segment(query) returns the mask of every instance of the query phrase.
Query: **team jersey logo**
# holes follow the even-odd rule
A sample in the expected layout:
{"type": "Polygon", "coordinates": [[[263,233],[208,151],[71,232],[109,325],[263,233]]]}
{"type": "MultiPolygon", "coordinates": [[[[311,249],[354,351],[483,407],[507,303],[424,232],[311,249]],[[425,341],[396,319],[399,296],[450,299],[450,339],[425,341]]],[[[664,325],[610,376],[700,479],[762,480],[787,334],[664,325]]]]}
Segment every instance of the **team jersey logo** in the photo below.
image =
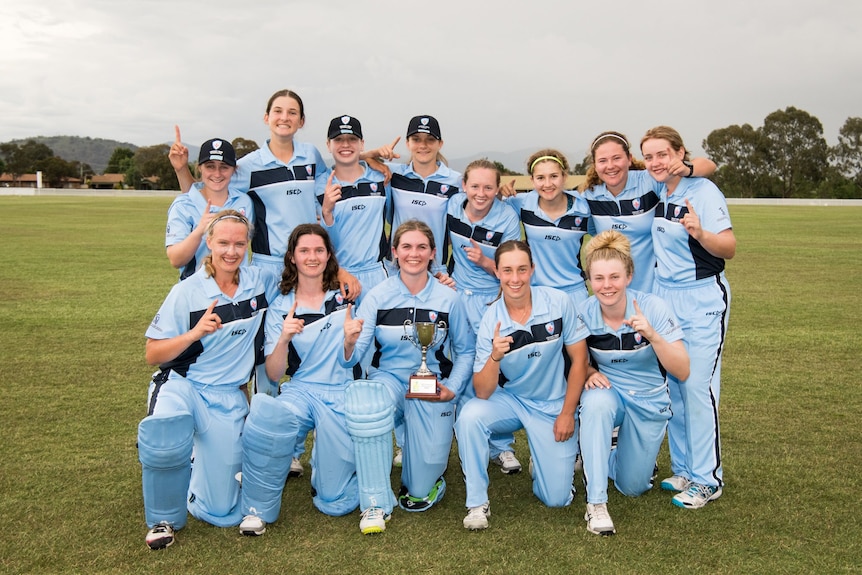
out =
{"type": "Polygon", "coordinates": [[[576,227],[580,227],[582,220],[582,218],[580,217],[576,217],[575,220],[575,225],[576,227]]]}
{"type": "Polygon", "coordinates": [[[674,211],[674,217],[677,218],[679,217],[681,210],[681,206],[675,206],[674,211]]]}
{"type": "Polygon", "coordinates": [[[344,300],[343,296],[339,293],[335,296],[336,303],[339,305],[342,305],[344,301],[344,300]]]}
{"type": "Polygon", "coordinates": [[[634,336],[635,343],[639,345],[642,341],[642,335],[639,333],[635,333],[634,336]]]}
{"type": "Polygon", "coordinates": [[[257,304],[257,299],[256,297],[250,299],[249,303],[252,310],[253,311],[257,311],[258,303],[257,304]]]}
{"type": "Polygon", "coordinates": [[[374,193],[375,193],[378,191],[378,187],[377,183],[371,183],[370,186],[371,191],[374,193]]]}
{"type": "Polygon", "coordinates": [[[440,186],[440,191],[445,194],[448,191],[449,187],[449,186],[444,184],[440,186]]]}
{"type": "Polygon", "coordinates": [[[438,316],[437,312],[433,311],[429,312],[429,319],[433,322],[435,322],[438,316]]]}
{"type": "Polygon", "coordinates": [[[306,165],[305,168],[306,171],[309,176],[313,175],[312,174],[312,166],[310,165],[306,165]]]}
{"type": "Polygon", "coordinates": [[[555,330],[554,323],[553,321],[545,324],[545,329],[549,335],[553,335],[555,330]]]}
{"type": "Polygon", "coordinates": [[[640,199],[634,199],[632,202],[632,206],[634,210],[639,210],[641,205],[641,203],[640,199]]]}
{"type": "Polygon", "coordinates": [[[492,231],[488,231],[487,233],[486,231],[486,241],[491,241],[494,235],[492,231]]]}

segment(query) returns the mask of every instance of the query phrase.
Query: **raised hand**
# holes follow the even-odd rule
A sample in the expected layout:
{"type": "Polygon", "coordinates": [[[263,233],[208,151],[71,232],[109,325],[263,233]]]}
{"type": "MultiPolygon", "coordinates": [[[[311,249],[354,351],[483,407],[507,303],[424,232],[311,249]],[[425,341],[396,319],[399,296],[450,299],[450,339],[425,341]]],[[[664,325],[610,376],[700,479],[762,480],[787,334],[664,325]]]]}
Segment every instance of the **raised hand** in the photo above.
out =
{"type": "Polygon", "coordinates": [[[323,198],[322,211],[327,225],[332,225],[332,215],[335,205],[342,197],[342,189],[341,185],[337,183],[333,183],[334,177],[334,169],[327,180],[326,186],[323,198]]]}
{"type": "Polygon", "coordinates": [[[647,319],[642,312],[636,300],[633,300],[633,305],[635,312],[632,316],[624,321],[625,324],[633,328],[641,335],[648,340],[652,339],[655,335],[655,331],[647,319]]]}
{"type": "Polygon", "coordinates": [[[517,194],[515,187],[516,180],[512,178],[511,182],[502,184],[499,189],[501,197],[511,197],[517,194]]]}
{"type": "Polygon", "coordinates": [[[485,257],[483,253],[479,244],[472,238],[470,238],[471,246],[463,248],[466,254],[469,261],[481,267],[481,263],[485,257]]]}
{"type": "Polygon", "coordinates": [[[353,317],[353,305],[352,303],[347,306],[345,319],[343,328],[345,341],[345,350],[349,349],[352,355],[352,350],[356,343],[362,330],[364,321],[363,319],[353,317]]]}
{"type": "Polygon", "coordinates": [[[511,350],[511,345],[514,341],[511,336],[501,336],[500,333],[501,322],[497,322],[493,333],[491,357],[494,361],[499,361],[511,350]]]}
{"type": "Polygon", "coordinates": [[[192,330],[198,340],[205,336],[215,332],[222,327],[222,321],[220,316],[213,311],[218,301],[214,299],[192,330]]]}
{"type": "Polygon", "coordinates": [[[182,143],[180,129],[178,125],[175,125],[175,140],[169,151],[169,160],[174,170],[177,170],[188,167],[189,155],[189,149],[182,143]]]}
{"type": "Polygon", "coordinates": [[[685,203],[688,211],[681,221],[681,222],[691,237],[692,237],[696,240],[700,241],[703,231],[701,226],[700,219],[687,197],[685,203]]]}
{"type": "Polygon", "coordinates": [[[293,337],[295,335],[302,333],[304,326],[304,320],[295,317],[295,313],[297,306],[297,302],[294,301],[293,305],[284,320],[280,337],[283,342],[288,343],[293,337]]]}

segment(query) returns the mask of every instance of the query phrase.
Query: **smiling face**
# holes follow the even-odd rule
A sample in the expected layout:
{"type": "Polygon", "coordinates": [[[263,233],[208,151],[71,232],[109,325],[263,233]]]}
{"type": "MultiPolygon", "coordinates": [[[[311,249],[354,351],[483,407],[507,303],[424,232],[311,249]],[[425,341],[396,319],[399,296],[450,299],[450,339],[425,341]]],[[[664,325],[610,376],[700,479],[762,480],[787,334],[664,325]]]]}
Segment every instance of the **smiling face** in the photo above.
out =
{"type": "Polygon", "coordinates": [[[641,149],[646,167],[650,174],[656,181],[665,182],[674,178],[668,171],[668,167],[673,160],[682,160],[685,156],[685,149],[674,150],[671,144],[668,140],[661,138],[651,138],[643,141],[641,145],[641,149]]]}
{"type": "Polygon", "coordinates": [[[498,174],[496,170],[485,168],[474,168],[469,171],[464,183],[464,192],[466,192],[468,208],[477,214],[486,215],[490,210],[498,190],[498,174]]]}
{"type": "Polygon", "coordinates": [[[332,155],[335,162],[340,165],[356,165],[359,161],[359,156],[364,148],[364,141],[354,135],[347,134],[343,134],[327,141],[327,147],[332,155]]]}
{"type": "Polygon", "coordinates": [[[589,278],[592,289],[601,306],[607,308],[621,306],[625,309],[626,295],[626,289],[632,278],[622,260],[615,258],[611,259],[597,259],[591,262],[590,267],[589,278]]]}
{"type": "Polygon", "coordinates": [[[249,229],[244,223],[234,217],[228,217],[216,222],[207,238],[206,243],[212,254],[212,263],[217,275],[232,275],[239,267],[246,256],[249,241],[248,237],[249,229]]]}
{"type": "Polygon", "coordinates": [[[512,303],[529,300],[530,294],[530,283],[534,268],[528,253],[519,249],[513,249],[499,255],[497,259],[497,269],[496,274],[500,282],[502,293],[506,301],[512,303]]]}
{"type": "Polygon", "coordinates": [[[431,247],[431,242],[424,232],[416,230],[410,230],[401,234],[393,248],[393,255],[397,262],[402,274],[413,275],[425,275],[428,271],[435,254],[436,250],[431,247]]]}
{"type": "Polygon", "coordinates": [[[318,278],[322,276],[329,260],[330,256],[323,238],[321,236],[313,234],[306,234],[299,237],[297,241],[296,246],[291,256],[291,260],[296,267],[298,275],[310,278],[318,278]]]}
{"type": "Polygon", "coordinates": [[[227,164],[219,160],[210,160],[199,165],[201,176],[201,180],[209,191],[216,192],[224,192],[227,188],[235,169],[227,164]]]}
{"type": "Polygon", "coordinates": [[[597,174],[612,194],[616,195],[624,189],[627,181],[628,171],[631,164],[631,155],[626,152],[622,144],[618,141],[608,139],[597,146],[593,154],[593,161],[597,174]]]}
{"type": "Polygon", "coordinates": [[[304,121],[301,104],[295,99],[289,96],[279,96],[273,100],[269,110],[264,116],[264,120],[270,128],[271,135],[275,137],[292,139],[296,132],[304,126],[304,121]]]}
{"type": "Polygon", "coordinates": [[[422,133],[417,133],[408,137],[406,143],[406,147],[411,154],[412,162],[419,165],[425,165],[436,164],[437,160],[437,156],[443,145],[443,141],[436,138],[430,134],[422,133]]]}
{"type": "Polygon", "coordinates": [[[544,160],[537,163],[532,169],[531,176],[533,186],[543,200],[550,201],[554,201],[563,193],[566,181],[566,177],[561,166],[557,161],[551,160],[544,160]]]}

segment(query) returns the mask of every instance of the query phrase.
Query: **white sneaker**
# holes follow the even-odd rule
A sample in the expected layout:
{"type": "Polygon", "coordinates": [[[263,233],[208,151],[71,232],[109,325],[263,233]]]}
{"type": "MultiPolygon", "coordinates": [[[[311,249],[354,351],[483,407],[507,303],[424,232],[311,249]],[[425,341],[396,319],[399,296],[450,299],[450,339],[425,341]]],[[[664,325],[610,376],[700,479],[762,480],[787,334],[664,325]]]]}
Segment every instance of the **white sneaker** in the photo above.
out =
{"type": "Polygon", "coordinates": [[[703,507],[709,502],[718,499],[722,494],[722,486],[709,486],[691,482],[686,490],[674,496],[672,500],[673,504],[679,507],[689,509],[698,509],[703,507]]]}
{"type": "Polygon", "coordinates": [[[663,490],[681,492],[687,490],[691,482],[689,479],[679,475],[674,475],[661,481],[660,485],[663,490]]]}
{"type": "Polygon", "coordinates": [[[166,522],[161,522],[148,531],[145,540],[148,547],[153,550],[163,549],[173,544],[175,539],[173,526],[166,522]]]}
{"type": "Polygon", "coordinates": [[[403,455],[401,448],[396,448],[395,453],[393,459],[393,467],[402,467],[403,455]]]}
{"type": "Polygon", "coordinates": [[[489,525],[488,519],[490,516],[490,502],[485,502],[484,504],[476,507],[469,508],[468,514],[463,521],[463,525],[466,529],[477,530],[486,529],[489,525]]]}
{"type": "Polygon", "coordinates": [[[513,474],[521,472],[522,466],[512,451],[503,451],[491,460],[495,464],[501,467],[501,472],[505,474],[513,474]]]}
{"type": "Polygon", "coordinates": [[[288,477],[302,477],[304,473],[304,469],[299,459],[294,457],[292,458],[289,470],[288,477]]]}
{"type": "Polygon", "coordinates": [[[588,503],[585,518],[587,522],[587,531],[598,535],[607,536],[615,534],[615,527],[607,509],[607,503],[593,504],[588,503]]]}
{"type": "Polygon", "coordinates": [[[239,527],[239,530],[242,535],[249,536],[259,536],[265,533],[266,529],[266,523],[259,517],[252,515],[246,515],[243,519],[239,527]]]}
{"type": "Polygon", "coordinates": [[[370,507],[361,513],[360,526],[360,531],[364,534],[370,534],[385,532],[386,522],[390,519],[391,515],[385,513],[383,509],[378,507],[370,507]]]}

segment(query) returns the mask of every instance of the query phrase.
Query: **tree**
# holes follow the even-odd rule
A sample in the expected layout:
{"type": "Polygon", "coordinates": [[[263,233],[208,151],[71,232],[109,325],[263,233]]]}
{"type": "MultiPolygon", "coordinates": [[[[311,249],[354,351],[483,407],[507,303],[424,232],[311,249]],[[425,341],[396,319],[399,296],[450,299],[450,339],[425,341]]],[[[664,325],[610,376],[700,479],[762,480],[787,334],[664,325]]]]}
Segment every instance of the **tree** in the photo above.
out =
{"type": "Polygon", "coordinates": [[[169,145],[165,144],[139,148],[134,154],[132,167],[126,171],[126,184],[134,188],[139,188],[142,179],[153,177],[157,180],[157,187],[168,190],[179,190],[179,185],[175,173],[168,158],[169,145]]]}
{"type": "Polygon", "coordinates": [[[231,143],[236,152],[237,160],[252,152],[260,148],[255,141],[246,139],[241,137],[236,137],[231,143]]]}
{"type": "Polygon", "coordinates": [[[19,145],[11,142],[0,144],[0,153],[4,157],[6,164],[6,169],[13,175],[13,180],[17,180],[20,175],[38,171],[38,163],[54,156],[53,152],[47,145],[39,143],[33,140],[28,140],[25,144],[19,145]]]}
{"type": "Polygon", "coordinates": [[[505,165],[498,161],[493,161],[493,163],[501,175],[501,176],[518,175],[524,175],[519,172],[508,169],[505,165]]]}
{"type": "Polygon", "coordinates": [[[581,162],[578,163],[571,167],[570,174],[577,175],[585,175],[592,164],[592,159],[591,154],[586,154],[581,162]]]}
{"type": "Polygon", "coordinates": [[[840,174],[854,183],[857,188],[862,192],[862,118],[856,117],[849,117],[839,131],[838,144],[830,150],[830,156],[840,174]]]}
{"type": "Polygon", "coordinates": [[[711,160],[719,165],[712,179],[727,197],[760,197],[773,195],[776,181],[767,174],[768,170],[766,164],[766,142],[760,132],[747,123],[741,126],[734,125],[712,131],[702,143],[704,149],[711,160]]]}
{"type": "Polygon", "coordinates": [[[118,147],[114,149],[106,167],[104,173],[112,173],[116,174],[125,173],[131,168],[134,162],[133,158],[135,154],[131,149],[124,147],[118,147]]]}
{"type": "Polygon", "coordinates": [[[74,164],[56,156],[52,156],[41,160],[34,166],[35,171],[41,171],[44,183],[49,187],[54,188],[60,188],[66,178],[79,177],[78,166],[74,164]]]}
{"type": "Polygon", "coordinates": [[[828,167],[828,147],[823,135],[823,128],[820,120],[804,111],[791,106],[782,111],[775,111],[766,117],[761,131],[766,147],[768,173],[779,180],[781,197],[806,197],[812,195],[824,178],[828,167]]]}

